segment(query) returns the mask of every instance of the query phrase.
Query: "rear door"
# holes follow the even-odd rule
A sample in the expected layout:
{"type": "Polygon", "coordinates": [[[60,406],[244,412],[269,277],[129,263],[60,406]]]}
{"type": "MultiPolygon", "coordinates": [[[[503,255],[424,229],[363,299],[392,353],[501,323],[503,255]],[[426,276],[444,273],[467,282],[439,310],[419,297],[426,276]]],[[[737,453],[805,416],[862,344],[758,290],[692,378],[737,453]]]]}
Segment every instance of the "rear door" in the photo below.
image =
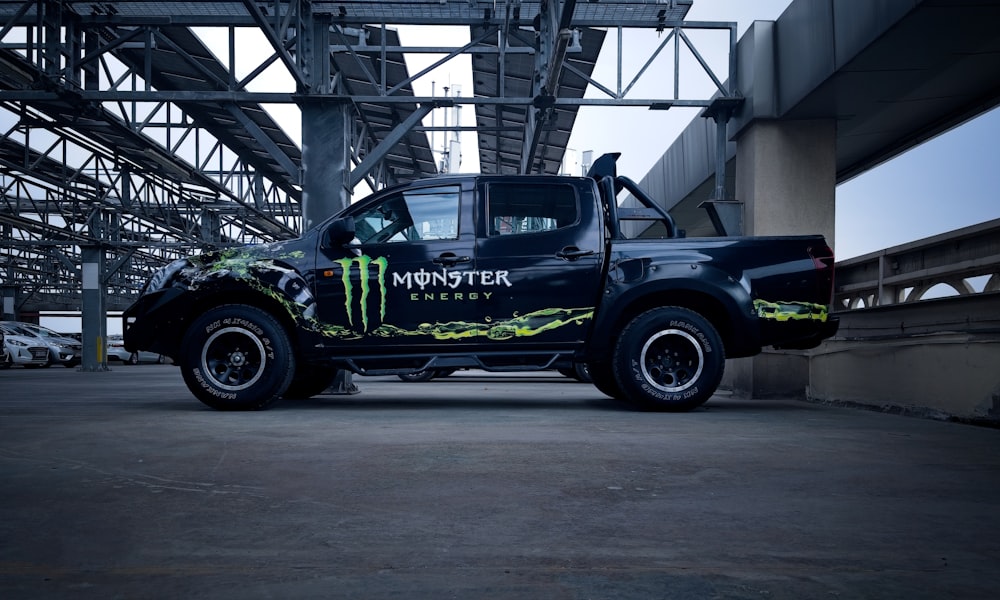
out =
{"type": "Polygon", "coordinates": [[[479,193],[485,197],[485,209],[479,219],[476,252],[478,276],[483,285],[479,305],[488,343],[514,348],[523,343],[572,346],[586,339],[600,287],[601,232],[592,185],[588,180],[540,176],[485,180],[480,184],[479,193]]]}

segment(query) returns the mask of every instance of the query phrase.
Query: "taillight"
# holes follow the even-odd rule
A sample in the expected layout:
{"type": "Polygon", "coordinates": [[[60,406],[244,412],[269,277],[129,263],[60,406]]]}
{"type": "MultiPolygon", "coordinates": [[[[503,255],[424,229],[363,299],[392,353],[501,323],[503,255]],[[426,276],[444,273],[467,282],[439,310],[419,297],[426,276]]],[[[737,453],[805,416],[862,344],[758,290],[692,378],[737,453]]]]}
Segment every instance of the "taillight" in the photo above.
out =
{"type": "Polygon", "coordinates": [[[813,262],[815,268],[819,273],[817,280],[817,290],[820,297],[825,298],[827,304],[832,304],[834,295],[834,271],[835,257],[832,248],[828,245],[824,245],[807,248],[807,252],[813,262]]]}
{"type": "Polygon", "coordinates": [[[812,260],[816,269],[821,270],[834,267],[835,257],[832,248],[828,245],[825,244],[821,246],[811,247],[807,248],[807,252],[812,260]]]}

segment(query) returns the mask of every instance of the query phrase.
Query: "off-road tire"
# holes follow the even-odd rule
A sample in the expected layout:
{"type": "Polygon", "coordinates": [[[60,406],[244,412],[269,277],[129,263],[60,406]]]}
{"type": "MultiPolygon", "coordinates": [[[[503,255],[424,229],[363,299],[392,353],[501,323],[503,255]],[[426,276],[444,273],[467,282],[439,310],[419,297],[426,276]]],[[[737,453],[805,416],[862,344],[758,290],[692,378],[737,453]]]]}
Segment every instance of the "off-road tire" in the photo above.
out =
{"type": "Polygon", "coordinates": [[[588,366],[584,363],[574,363],[574,366],[570,368],[561,368],[557,369],[558,372],[566,377],[585,383],[591,383],[592,381],[588,366]]]}
{"type": "Polygon", "coordinates": [[[720,336],[709,321],[694,311],[679,307],[662,307],[650,310],[635,317],[624,329],[616,342],[611,365],[615,380],[628,401],[645,410],[666,411],[686,411],[700,406],[712,396],[721,381],[725,361],[724,350],[720,336]]]}
{"type": "Polygon", "coordinates": [[[626,398],[624,393],[618,384],[611,369],[610,363],[604,362],[592,362],[587,364],[588,370],[592,383],[599,391],[612,398],[619,401],[624,401],[626,398]]]}
{"type": "Polygon", "coordinates": [[[424,382],[429,381],[438,376],[438,372],[433,369],[427,369],[408,373],[401,373],[396,376],[404,382],[424,382]]]}
{"type": "Polygon", "coordinates": [[[180,357],[182,375],[190,391],[206,405],[218,410],[260,410],[266,408],[287,389],[295,370],[295,361],[287,333],[274,317],[259,308],[246,305],[232,304],[211,309],[195,320],[185,334],[180,357]]]}

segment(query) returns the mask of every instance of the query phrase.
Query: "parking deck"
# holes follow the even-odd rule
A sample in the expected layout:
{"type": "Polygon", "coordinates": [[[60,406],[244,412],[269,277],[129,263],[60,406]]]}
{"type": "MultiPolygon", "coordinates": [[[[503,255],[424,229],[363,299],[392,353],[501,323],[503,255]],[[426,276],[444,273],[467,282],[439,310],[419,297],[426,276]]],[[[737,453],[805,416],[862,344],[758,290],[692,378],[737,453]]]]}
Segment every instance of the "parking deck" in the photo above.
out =
{"type": "Polygon", "coordinates": [[[428,383],[404,383],[393,377],[357,378],[362,394],[280,402],[268,412],[214,413],[189,395],[173,365],[139,365],[94,374],[62,369],[0,371],[0,590],[2,598],[476,598],[989,598],[1000,593],[995,573],[1000,555],[1000,430],[789,401],[741,401],[717,395],[701,410],[683,414],[647,414],[621,409],[593,388],[552,373],[505,375],[463,372],[428,383]]]}

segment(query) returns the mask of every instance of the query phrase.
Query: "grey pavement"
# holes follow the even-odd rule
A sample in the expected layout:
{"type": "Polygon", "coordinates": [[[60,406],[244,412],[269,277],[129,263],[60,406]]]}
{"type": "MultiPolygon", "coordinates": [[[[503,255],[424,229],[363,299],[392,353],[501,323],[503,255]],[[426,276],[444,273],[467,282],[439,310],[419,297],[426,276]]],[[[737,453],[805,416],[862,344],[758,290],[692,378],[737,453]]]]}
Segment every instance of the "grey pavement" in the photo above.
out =
{"type": "Polygon", "coordinates": [[[1000,588],[1000,430],[790,401],[742,401],[717,395],[703,409],[685,414],[649,414],[622,409],[589,386],[550,373],[505,375],[464,372],[426,384],[406,384],[393,377],[357,378],[362,394],[281,402],[268,412],[226,413],[207,410],[188,393],[175,366],[147,365],[89,374],[61,368],[0,371],[0,598],[210,598],[248,600],[270,598],[597,598],[824,598],[998,598],[1000,588]]]}

